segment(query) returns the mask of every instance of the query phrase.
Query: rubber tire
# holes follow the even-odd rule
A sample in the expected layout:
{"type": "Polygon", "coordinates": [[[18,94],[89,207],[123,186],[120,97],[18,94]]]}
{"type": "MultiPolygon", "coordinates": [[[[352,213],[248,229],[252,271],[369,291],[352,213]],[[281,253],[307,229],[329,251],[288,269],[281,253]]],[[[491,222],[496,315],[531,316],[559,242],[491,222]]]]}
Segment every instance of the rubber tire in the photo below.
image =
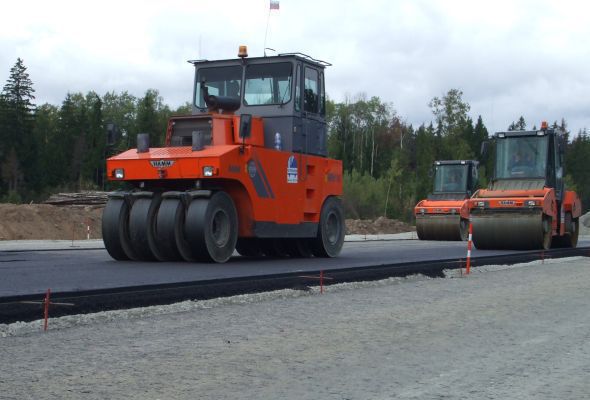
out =
{"type": "Polygon", "coordinates": [[[151,198],[145,197],[137,198],[134,202],[130,213],[129,222],[129,229],[132,246],[139,260],[146,261],[154,261],[159,259],[160,252],[156,245],[155,230],[157,212],[161,202],[161,198],[160,194],[154,194],[151,198]]]}
{"type": "Polygon", "coordinates": [[[177,237],[184,241],[182,230],[185,213],[185,208],[181,200],[176,198],[164,198],[161,203],[157,213],[155,228],[156,241],[158,242],[159,256],[161,261],[181,261],[184,259],[178,249],[177,242],[177,237]]]}
{"type": "Polygon", "coordinates": [[[189,205],[185,221],[184,232],[194,257],[200,261],[221,263],[225,262],[232,256],[237,242],[238,232],[238,223],[237,212],[232,199],[227,193],[221,191],[213,194],[210,199],[202,198],[195,198],[189,205]]]}
{"type": "Polygon", "coordinates": [[[554,236],[552,246],[555,248],[575,248],[577,247],[579,232],[579,218],[572,218],[571,213],[567,213],[565,217],[566,221],[566,230],[569,224],[571,231],[567,231],[563,236],[554,236]]]}
{"type": "Polygon", "coordinates": [[[336,257],[341,251],[344,240],[345,230],[344,215],[341,200],[336,197],[328,197],[324,202],[322,207],[318,229],[317,237],[311,241],[311,247],[313,254],[317,257],[336,257]]]}
{"type": "Polygon", "coordinates": [[[569,239],[569,247],[574,248],[578,247],[577,246],[579,235],[579,218],[576,218],[572,219],[572,229],[573,231],[568,235],[569,239]]]}
{"type": "Polygon", "coordinates": [[[109,198],[103,212],[102,223],[102,232],[103,240],[106,250],[113,259],[120,261],[133,260],[138,259],[131,245],[129,231],[129,217],[130,211],[128,201],[122,198],[109,198]]]}

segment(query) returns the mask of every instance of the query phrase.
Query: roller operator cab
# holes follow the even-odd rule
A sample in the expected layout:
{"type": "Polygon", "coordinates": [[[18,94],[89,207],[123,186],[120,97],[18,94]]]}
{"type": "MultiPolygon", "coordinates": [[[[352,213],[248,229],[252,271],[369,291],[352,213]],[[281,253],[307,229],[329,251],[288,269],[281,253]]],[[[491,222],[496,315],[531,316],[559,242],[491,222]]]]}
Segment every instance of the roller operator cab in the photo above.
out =
{"type": "Polygon", "coordinates": [[[226,262],[235,250],[243,256],[335,257],[341,251],[345,231],[342,206],[339,197],[342,193],[342,161],[327,158],[326,138],[324,71],[329,64],[299,53],[249,59],[241,47],[238,59],[215,61],[191,61],[195,68],[193,115],[172,117],[169,121],[163,148],[150,148],[146,135],[138,135],[137,147],[107,159],[107,170],[111,181],[125,181],[129,189],[111,194],[103,215],[103,236],[106,249],[117,260],[141,260],[226,262]]]}
{"type": "Polygon", "coordinates": [[[488,188],[477,191],[469,202],[473,229],[473,242],[476,247],[482,249],[547,249],[551,247],[573,247],[577,246],[579,217],[582,209],[580,200],[575,192],[566,190],[563,179],[565,142],[564,133],[558,129],[550,129],[544,121],[539,131],[517,131],[499,132],[495,134],[495,158],[493,178],[488,188]]]}
{"type": "Polygon", "coordinates": [[[472,160],[451,160],[447,161],[434,161],[434,191],[425,199],[420,201],[414,208],[414,213],[416,220],[416,227],[418,238],[422,240],[467,240],[469,220],[469,213],[467,201],[478,186],[478,161],[472,160]]]}

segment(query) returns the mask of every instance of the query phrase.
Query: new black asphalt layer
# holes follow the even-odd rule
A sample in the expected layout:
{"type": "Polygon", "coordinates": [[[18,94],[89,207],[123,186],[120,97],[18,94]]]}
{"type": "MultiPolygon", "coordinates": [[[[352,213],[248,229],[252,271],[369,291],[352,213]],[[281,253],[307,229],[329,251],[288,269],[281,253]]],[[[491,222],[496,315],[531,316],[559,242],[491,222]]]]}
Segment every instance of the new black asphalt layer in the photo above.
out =
{"type": "MultiPolygon", "coordinates": [[[[294,259],[251,259],[238,256],[233,257],[225,264],[188,263],[184,262],[122,262],[113,260],[104,249],[0,252],[0,297],[43,293],[49,288],[54,292],[65,292],[172,283],[192,282],[196,281],[287,273],[304,273],[312,271],[384,265],[437,260],[464,259],[466,255],[466,242],[442,242],[411,240],[394,240],[387,241],[346,242],[340,256],[332,259],[320,258],[294,259]]],[[[481,250],[473,249],[472,257],[494,256],[519,253],[515,251],[481,250]]],[[[590,240],[580,240],[579,246],[590,246],[590,240]]]]}

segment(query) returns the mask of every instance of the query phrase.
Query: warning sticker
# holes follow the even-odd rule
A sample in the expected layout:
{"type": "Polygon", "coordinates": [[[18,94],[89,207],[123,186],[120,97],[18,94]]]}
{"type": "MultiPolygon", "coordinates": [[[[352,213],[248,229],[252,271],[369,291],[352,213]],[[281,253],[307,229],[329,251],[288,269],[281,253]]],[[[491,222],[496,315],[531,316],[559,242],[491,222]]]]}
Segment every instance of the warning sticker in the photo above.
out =
{"type": "Polygon", "coordinates": [[[298,172],[297,161],[294,155],[290,156],[288,160],[287,171],[287,183],[298,183],[298,172]]]}

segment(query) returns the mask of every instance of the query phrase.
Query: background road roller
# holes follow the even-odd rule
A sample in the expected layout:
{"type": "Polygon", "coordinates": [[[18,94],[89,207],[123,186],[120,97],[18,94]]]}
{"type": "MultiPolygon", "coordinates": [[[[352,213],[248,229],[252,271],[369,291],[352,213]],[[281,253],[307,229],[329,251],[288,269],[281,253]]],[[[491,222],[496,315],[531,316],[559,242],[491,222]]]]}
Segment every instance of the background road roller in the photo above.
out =
{"type": "Polygon", "coordinates": [[[414,212],[416,220],[416,227],[418,238],[422,240],[467,240],[468,235],[469,213],[467,201],[477,187],[478,181],[478,162],[473,160],[453,160],[449,161],[434,161],[434,192],[428,195],[427,199],[420,201],[415,207],[414,212]]]}
{"type": "Polygon", "coordinates": [[[111,193],[103,217],[103,239],[108,252],[115,260],[137,260],[226,262],[235,250],[243,256],[335,257],[341,252],[345,230],[342,206],[339,197],[342,193],[342,162],[327,158],[326,139],[324,69],[330,64],[299,53],[283,54],[271,57],[247,58],[246,48],[241,47],[237,59],[210,61],[189,61],[196,67],[192,115],[173,117],[169,120],[164,148],[150,148],[147,135],[139,133],[136,147],[107,159],[108,180],[127,183],[128,190],[111,193]]]}
{"type": "Polygon", "coordinates": [[[552,246],[557,247],[576,247],[578,239],[579,218],[582,209],[580,200],[576,193],[565,189],[563,178],[564,152],[566,146],[564,133],[558,129],[547,129],[547,123],[543,122],[539,131],[519,131],[499,132],[495,134],[495,152],[494,175],[488,189],[477,191],[469,202],[473,227],[473,244],[480,249],[548,249],[552,246]]]}

